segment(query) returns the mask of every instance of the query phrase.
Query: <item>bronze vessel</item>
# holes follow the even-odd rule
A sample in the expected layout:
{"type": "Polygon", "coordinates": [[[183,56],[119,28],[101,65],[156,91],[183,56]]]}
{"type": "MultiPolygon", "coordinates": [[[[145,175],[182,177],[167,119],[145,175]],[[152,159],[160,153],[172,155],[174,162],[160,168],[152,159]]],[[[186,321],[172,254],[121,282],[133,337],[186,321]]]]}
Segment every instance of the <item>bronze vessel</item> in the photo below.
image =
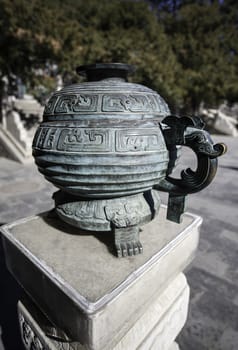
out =
{"type": "Polygon", "coordinates": [[[187,194],[199,191],[208,185],[215,176],[217,165],[217,157],[225,152],[225,146],[221,144],[213,145],[210,135],[202,129],[204,125],[198,117],[183,117],[171,116],[167,104],[158,93],[142,85],[127,83],[127,75],[133,71],[133,67],[125,64],[113,63],[89,65],[77,68],[78,73],[86,75],[87,82],[68,86],[53,94],[45,108],[43,120],[36,133],[33,143],[33,154],[39,170],[47,180],[60,189],[54,196],[57,215],[66,222],[83,230],[96,231],[113,231],[117,256],[134,255],[143,252],[139,237],[139,226],[151,220],[158,212],[160,204],[159,190],[169,192],[169,198],[167,218],[178,223],[184,210],[184,199],[187,194]],[[193,149],[197,156],[198,164],[195,173],[190,169],[183,171],[179,180],[169,177],[177,156],[177,148],[181,144],[193,149]]]}

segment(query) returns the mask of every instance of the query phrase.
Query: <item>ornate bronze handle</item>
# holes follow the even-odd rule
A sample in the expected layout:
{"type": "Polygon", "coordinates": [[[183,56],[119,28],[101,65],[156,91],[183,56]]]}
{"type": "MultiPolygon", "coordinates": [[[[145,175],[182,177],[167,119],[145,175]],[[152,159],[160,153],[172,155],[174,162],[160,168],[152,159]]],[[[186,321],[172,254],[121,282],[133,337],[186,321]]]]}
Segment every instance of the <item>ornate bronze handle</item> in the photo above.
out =
{"type": "MultiPolygon", "coordinates": [[[[162,123],[162,129],[170,156],[176,154],[176,145],[182,145],[190,147],[195,153],[197,157],[197,168],[195,172],[189,168],[181,172],[181,179],[175,179],[167,174],[166,178],[159,183],[155,188],[169,193],[169,198],[167,216],[168,219],[175,222],[181,222],[181,216],[184,211],[185,203],[185,198],[187,194],[198,192],[210,184],[216,174],[217,166],[217,157],[225,153],[227,148],[225,144],[221,143],[214,145],[209,133],[203,130],[204,124],[199,117],[181,117],[169,116],[164,119],[162,123]]],[[[168,168],[171,168],[170,163],[174,163],[174,159],[171,159],[168,168]]]]}

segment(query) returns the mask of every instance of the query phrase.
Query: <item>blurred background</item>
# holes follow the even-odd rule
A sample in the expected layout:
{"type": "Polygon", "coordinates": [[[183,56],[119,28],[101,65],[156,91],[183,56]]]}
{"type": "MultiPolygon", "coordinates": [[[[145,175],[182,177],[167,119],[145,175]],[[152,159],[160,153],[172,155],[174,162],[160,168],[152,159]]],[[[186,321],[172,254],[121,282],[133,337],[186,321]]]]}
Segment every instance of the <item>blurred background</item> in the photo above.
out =
{"type": "MultiPolygon", "coordinates": [[[[121,62],[135,65],[137,69],[131,80],[145,85],[155,90],[165,99],[173,113],[184,115],[200,115],[206,123],[206,128],[214,134],[215,141],[227,143],[229,151],[221,160],[216,180],[207,190],[191,197],[188,203],[188,209],[204,217],[199,250],[197,257],[187,274],[191,289],[191,303],[188,321],[178,340],[182,350],[238,350],[238,344],[238,226],[237,213],[238,183],[237,179],[238,119],[238,0],[203,0],[199,1],[179,0],[156,1],[142,0],[86,0],[0,0],[0,211],[0,224],[10,222],[21,217],[35,214],[53,207],[51,198],[54,188],[43,179],[34,166],[31,154],[32,137],[42,117],[44,106],[53,91],[82,80],[75,72],[76,66],[98,62],[121,62]]],[[[1,246],[0,266],[1,282],[0,293],[0,323],[2,331],[2,340],[5,350],[21,349],[16,316],[16,303],[22,292],[6,269],[1,246]]],[[[190,151],[185,151],[180,162],[190,165],[194,160],[190,151]]]]}

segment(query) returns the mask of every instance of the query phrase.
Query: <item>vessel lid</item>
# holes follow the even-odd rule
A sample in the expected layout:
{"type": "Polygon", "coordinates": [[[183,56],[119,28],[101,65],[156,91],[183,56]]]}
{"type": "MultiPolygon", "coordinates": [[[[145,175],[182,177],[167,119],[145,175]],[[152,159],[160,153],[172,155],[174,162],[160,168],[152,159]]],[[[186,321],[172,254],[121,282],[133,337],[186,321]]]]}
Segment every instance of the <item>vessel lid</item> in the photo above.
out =
{"type": "Polygon", "coordinates": [[[96,81],[111,78],[119,78],[125,80],[127,80],[127,76],[135,71],[135,67],[132,65],[120,63],[95,63],[97,64],[79,66],[75,69],[78,74],[86,77],[88,81],[96,81]]]}

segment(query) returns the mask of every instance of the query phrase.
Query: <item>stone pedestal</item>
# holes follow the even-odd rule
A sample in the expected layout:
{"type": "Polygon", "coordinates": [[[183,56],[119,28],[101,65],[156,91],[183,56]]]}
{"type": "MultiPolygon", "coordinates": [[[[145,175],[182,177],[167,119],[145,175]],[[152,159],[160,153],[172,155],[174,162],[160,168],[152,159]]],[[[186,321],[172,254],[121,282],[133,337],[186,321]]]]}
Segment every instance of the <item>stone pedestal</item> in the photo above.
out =
{"type": "Polygon", "coordinates": [[[119,259],[112,254],[113,238],[109,232],[93,234],[82,232],[61,222],[51,212],[25,219],[3,226],[2,231],[8,268],[31,297],[19,303],[19,317],[23,341],[26,348],[46,349],[113,350],[159,350],[173,350],[178,349],[175,339],[186,321],[189,296],[189,288],[182,271],[192,259],[198,244],[199,230],[202,221],[200,217],[186,213],[180,225],[165,220],[166,208],[162,207],[157,218],[143,227],[140,236],[145,252],[141,255],[119,259]]]}

